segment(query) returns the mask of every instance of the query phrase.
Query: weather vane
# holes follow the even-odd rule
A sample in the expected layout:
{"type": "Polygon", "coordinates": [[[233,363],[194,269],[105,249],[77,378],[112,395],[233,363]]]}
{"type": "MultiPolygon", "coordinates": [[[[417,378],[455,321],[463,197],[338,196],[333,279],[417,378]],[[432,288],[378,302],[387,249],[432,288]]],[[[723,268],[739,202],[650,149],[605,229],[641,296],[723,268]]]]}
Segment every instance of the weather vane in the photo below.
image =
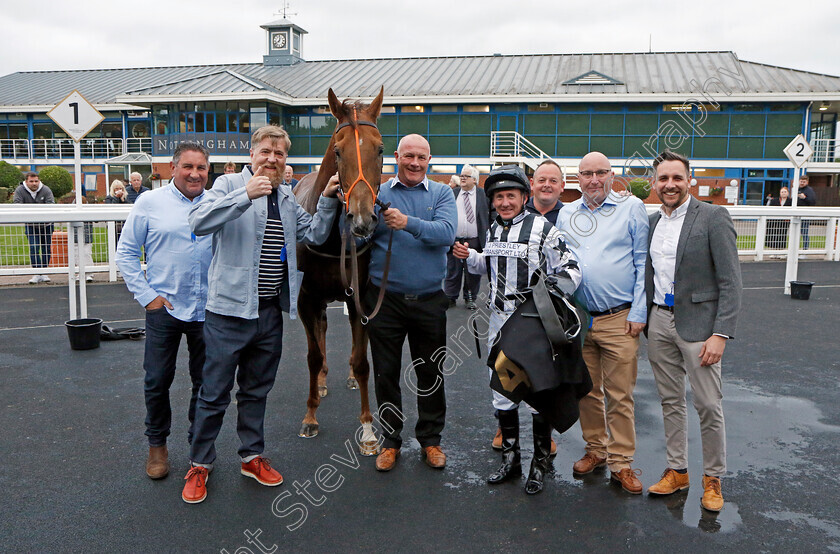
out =
{"type": "Polygon", "coordinates": [[[289,12],[290,6],[289,1],[284,1],[283,4],[282,9],[275,13],[275,15],[282,15],[283,19],[287,19],[287,16],[294,16],[299,14],[296,12],[289,12]]]}

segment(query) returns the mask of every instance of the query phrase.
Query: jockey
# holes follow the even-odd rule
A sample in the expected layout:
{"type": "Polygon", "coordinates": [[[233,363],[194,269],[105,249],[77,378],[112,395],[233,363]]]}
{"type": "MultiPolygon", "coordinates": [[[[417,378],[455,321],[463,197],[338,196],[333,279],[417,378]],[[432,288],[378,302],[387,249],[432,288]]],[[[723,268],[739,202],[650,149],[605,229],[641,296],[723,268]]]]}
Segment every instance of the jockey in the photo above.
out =
{"type": "MultiPolygon", "coordinates": [[[[530,193],[529,182],[523,170],[514,164],[495,168],[487,178],[483,189],[498,215],[489,228],[484,251],[480,253],[467,247],[466,243],[456,243],[453,247],[453,255],[466,261],[470,272],[479,274],[487,272],[490,284],[488,341],[490,346],[495,343],[501,327],[522,301],[522,291],[531,287],[540,277],[540,273],[557,276],[565,293],[572,294],[580,282],[581,274],[577,261],[566,245],[559,230],[541,216],[530,213],[524,208],[530,193]]],[[[486,480],[490,484],[501,483],[522,474],[519,447],[519,426],[518,405],[493,390],[493,406],[497,410],[502,436],[502,466],[486,480]]],[[[550,466],[551,427],[540,414],[531,408],[533,419],[534,455],[525,489],[526,494],[537,494],[543,490],[543,478],[550,466]]],[[[490,368],[491,376],[495,369],[490,368]]]]}

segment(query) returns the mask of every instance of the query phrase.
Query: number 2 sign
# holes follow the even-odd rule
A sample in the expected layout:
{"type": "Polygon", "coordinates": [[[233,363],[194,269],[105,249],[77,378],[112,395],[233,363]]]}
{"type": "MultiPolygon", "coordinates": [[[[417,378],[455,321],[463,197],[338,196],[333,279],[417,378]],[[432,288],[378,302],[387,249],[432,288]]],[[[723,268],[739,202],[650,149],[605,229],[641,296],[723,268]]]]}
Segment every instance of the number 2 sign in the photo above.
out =
{"type": "Polygon", "coordinates": [[[105,118],[102,114],[75,89],[46,114],[75,141],[79,141],[98,125],[105,118]]]}
{"type": "Polygon", "coordinates": [[[803,135],[801,134],[796,137],[785,147],[783,151],[790,161],[798,168],[802,166],[811,156],[813,153],[813,149],[803,135]]]}

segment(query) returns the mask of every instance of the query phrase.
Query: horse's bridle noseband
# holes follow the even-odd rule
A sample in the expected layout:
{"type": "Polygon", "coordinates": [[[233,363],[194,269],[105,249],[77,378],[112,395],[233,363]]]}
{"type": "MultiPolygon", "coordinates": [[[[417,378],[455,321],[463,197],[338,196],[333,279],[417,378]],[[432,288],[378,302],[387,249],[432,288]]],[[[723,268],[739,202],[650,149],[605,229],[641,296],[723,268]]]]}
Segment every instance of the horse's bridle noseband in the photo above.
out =
{"type": "Polygon", "coordinates": [[[375,123],[367,121],[359,120],[357,114],[357,109],[354,105],[353,110],[353,120],[339,124],[333,134],[337,134],[339,130],[349,126],[353,126],[357,159],[358,175],[344,195],[345,199],[345,211],[349,213],[349,202],[352,191],[359,182],[363,182],[367,186],[371,193],[375,205],[378,201],[377,194],[373,187],[363,174],[360,147],[360,140],[359,136],[358,125],[367,125],[379,130],[375,123]]]}

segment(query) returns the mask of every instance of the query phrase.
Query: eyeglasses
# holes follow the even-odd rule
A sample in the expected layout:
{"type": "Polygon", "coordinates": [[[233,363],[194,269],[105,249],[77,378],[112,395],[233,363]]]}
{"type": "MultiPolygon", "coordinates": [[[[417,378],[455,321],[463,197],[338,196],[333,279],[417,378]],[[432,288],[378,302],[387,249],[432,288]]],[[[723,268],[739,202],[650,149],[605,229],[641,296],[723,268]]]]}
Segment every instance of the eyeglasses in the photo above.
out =
{"type": "Polygon", "coordinates": [[[612,171],[607,169],[600,169],[596,171],[579,171],[578,173],[579,177],[582,177],[588,179],[592,178],[594,174],[595,175],[600,178],[606,177],[612,171]]]}

